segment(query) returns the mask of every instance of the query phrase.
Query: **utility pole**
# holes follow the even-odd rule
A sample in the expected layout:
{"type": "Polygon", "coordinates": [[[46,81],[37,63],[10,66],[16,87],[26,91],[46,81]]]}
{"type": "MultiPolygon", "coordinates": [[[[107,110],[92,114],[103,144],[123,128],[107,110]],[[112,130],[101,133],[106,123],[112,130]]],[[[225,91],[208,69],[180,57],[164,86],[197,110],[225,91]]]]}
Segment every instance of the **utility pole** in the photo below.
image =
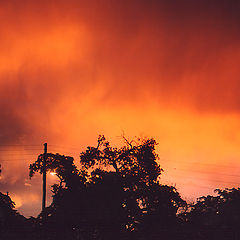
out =
{"type": "Polygon", "coordinates": [[[44,143],[44,148],[43,163],[43,191],[42,206],[42,211],[43,213],[46,207],[46,159],[47,155],[46,157],[47,151],[47,143],[44,143]]]}

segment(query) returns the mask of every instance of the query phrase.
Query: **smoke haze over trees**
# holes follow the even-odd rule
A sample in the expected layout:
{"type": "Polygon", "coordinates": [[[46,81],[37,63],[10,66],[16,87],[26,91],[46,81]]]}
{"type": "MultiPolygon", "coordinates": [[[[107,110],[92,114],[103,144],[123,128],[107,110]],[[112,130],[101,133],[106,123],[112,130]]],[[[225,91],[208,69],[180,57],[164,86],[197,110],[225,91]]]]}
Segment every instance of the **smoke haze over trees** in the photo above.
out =
{"type": "MultiPolygon", "coordinates": [[[[124,0],[118,1],[104,0],[100,3],[96,0],[44,0],[40,1],[22,0],[0,0],[0,109],[1,113],[0,126],[1,130],[0,139],[1,150],[11,150],[5,145],[40,145],[43,141],[66,147],[80,145],[85,147],[87,143],[94,144],[96,132],[103,132],[116,144],[115,138],[124,129],[129,136],[144,135],[153,137],[162,141],[160,153],[170,162],[163,161],[164,167],[169,175],[167,180],[178,185],[182,195],[193,198],[209,193],[220,184],[222,188],[236,186],[227,182],[238,183],[238,178],[227,176],[240,167],[238,160],[240,156],[239,149],[240,132],[239,69],[240,52],[239,43],[240,38],[239,31],[239,2],[234,0],[197,0],[193,1],[185,0],[124,0]],[[196,164],[185,166],[182,161],[203,163],[200,174],[192,174],[189,169],[199,171],[196,164]],[[224,165],[224,176],[219,176],[219,165],[224,165]],[[210,168],[203,165],[208,163],[214,164],[209,174],[205,172],[210,168]],[[203,186],[196,194],[192,193],[197,184],[203,186]],[[186,179],[181,178],[180,166],[185,173],[186,179]],[[229,165],[236,167],[233,171],[229,165]],[[173,165],[177,170],[170,169],[173,165]]],[[[4,166],[6,170],[3,174],[5,181],[1,181],[1,188],[14,194],[15,203],[29,216],[31,205],[37,205],[40,197],[36,186],[29,195],[28,187],[24,185],[27,166],[36,156],[14,161],[8,155],[1,152],[0,161],[5,160],[4,166]]],[[[72,155],[68,148],[65,154],[72,155]]]]}
{"type": "Polygon", "coordinates": [[[196,203],[189,204],[181,198],[175,187],[161,184],[160,176],[163,170],[159,164],[159,158],[155,151],[156,143],[155,139],[142,138],[130,140],[124,137],[124,146],[117,148],[111,146],[104,136],[100,135],[96,147],[89,147],[84,151],[80,153],[80,169],[76,166],[72,157],[52,153],[40,154],[37,160],[31,164],[29,174],[31,178],[38,172],[42,174],[44,170],[43,160],[46,156],[46,171],[55,173],[59,180],[52,188],[52,203],[36,218],[27,219],[14,210],[14,203],[8,195],[0,193],[0,229],[1,239],[30,239],[47,239],[51,240],[66,239],[77,240],[81,239],[88,240],[132,239],[141,240],[146,238],[151,240],[160,239],[170,240],[197,239],[202,240],[216,238],[226,240],[235,240],[240,236],[239,228],[240,188],[216,190],[216,196],[208,196],[199,198],[196,203]]]}

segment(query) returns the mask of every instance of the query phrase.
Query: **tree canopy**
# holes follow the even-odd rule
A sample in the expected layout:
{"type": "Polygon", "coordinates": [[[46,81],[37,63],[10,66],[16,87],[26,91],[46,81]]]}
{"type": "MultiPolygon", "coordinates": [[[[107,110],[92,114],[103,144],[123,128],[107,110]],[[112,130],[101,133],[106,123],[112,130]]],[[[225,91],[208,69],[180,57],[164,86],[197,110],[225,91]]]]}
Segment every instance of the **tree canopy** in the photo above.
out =
{"type": "MultiPolygon", "coordinates": [[[[121,148],[112,147],[103,135],[99,135],[96,147],[89,147],[84,151],[80,153],[80,169],[77,168],[73,161],[73,158],[57,154],[48,153],[46,156],[46,167],[47,171],[55,171],[61,182],[53,186],[53,202],[47,210],[47,222],[53,226],[68,227],[70,233],[74,227],[75,231],[96,233],[104,239],[111,239],[116,236],[121,236],[129,234],[143,234],[150,224],[152,231],[158,232],[160,226],[165,229],[177,223],[176,216],[178,209],[186,205],[175,188],[160,184],[160,176],[163,171],[159,164],[159,158],[155,150],[157,144],[154,139],[144,138],[140,138],[130,141],[123,136],[124,144],[121,148]]],[[[37,161],[30,165],[30,178],[37,172],[43,173],[43,155],[39,155],[37,161]]]]}
{"type": "Polygon", "coordinates": [[[46,172],[55,172],[60,181],[52,186],[53,200],[50,206],[45,209],[36,219],[32,218],[27,219],[22,216],[14,209],[15,205],[8,194],[0,193],[0,239],[36,239],[40,240],[45,239],[54,240],[67,239],[80,240],[78,239],[91,240],[129,239],[140,240],[148,239],[183,240],[189,239],[208,240],[216,239],[223,240],[233,240],[240,239],[240,188],[234,188],[221,190],[217,188],[214,196],[209,195],[198,198],[196,202],[188,204],[183,200],[175,187],[161,184],[161,175],[163,170],[159,164],[160,160],[156,151],[156,140],[147,138],[139,138],[131,141],[123,136],[124,143],[122,147],[112,147],[105,137],[100,134],[95,147],[88,147],[80,153],[79,164],[75,165],[73,157],[52,153],[40,154],[35,162],[29,166],[29,176],[33,177],[36,172],[43,173],[43,160],[46,159],[46,172]]]}

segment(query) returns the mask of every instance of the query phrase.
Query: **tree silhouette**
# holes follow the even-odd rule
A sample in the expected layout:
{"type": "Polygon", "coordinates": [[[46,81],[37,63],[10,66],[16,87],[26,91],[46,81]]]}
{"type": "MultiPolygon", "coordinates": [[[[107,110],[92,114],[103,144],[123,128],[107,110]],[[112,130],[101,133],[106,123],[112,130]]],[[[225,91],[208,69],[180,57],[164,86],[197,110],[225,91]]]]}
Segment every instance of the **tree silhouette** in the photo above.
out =
{"type": "Polygon", "coordinates": [[[184,214],[184,218],[188,224],[188,227],[192,229],[196,235],[197,234],[200,239],[210,239],[214,238],[228,240],[234,239],[239,239],[240,237],[240,188],[232,188],[223,190],[217,189],[214,191],[218,194],[215,196],[204,196],[199,198],[196,203],[190,206],[190,211],[184,214]]]}
{"type": "Polygon", "coordinates": [[[31,239],[31,234],[32,228],[31,221],[29,221],[15,210],[15,203],[13,202],[8,194],[4,194],[0,192],[0,239],[17,239],[22,240],[31,239]]]}
{"type": "MultiPolygon", "coordinates": [[[[118,199],[120,202],[119,207],[114,209],[119,209],[118,218],[122,216],[122,221],[121,228],[124,224],[125,230],[136,232],[147,233],[146,229],[151,225],[151,229],[157,231],[160,227],[168,228],[177,222],[176,217],[177,210],[181,207],[187,204],[182,200],[174,187],[169,187],[161,185],[159,181],[162,170],[157,162],[159,158],[155,151],[156,143],[155,139],[138,139],[135,141],[129,141],[124,136],[125,144],[122,148],[112,148],[104,136],[99,136],[97,147],[88,147],[86,151],[80,154],[80,162],[86,171],[90,172],[90,182],[95,183],[103,181],[109,173],[116,178],[118,182],[111,180],[109,192],[116,188],[121,195],[118,199]]],[[[99,196],[102,196],[100,191],[99,196]]]]}
{"type": "MultiPolygon", "coordinates": [[[[156,143],[155,139],[137,139],[134,141],[130,141],[124,137],[124,146],[119,148],[112,147],[105,137],[100,135],[98,139],[96,147],[87,147],[86,151],[80,153],[80,169],[78,169],[73,162],[73,158],[57,154],[48,153],[46,156],[46,167],[47,171],[54,171],[60,179],[60,183],[53,186],[53,203],[45,210],[46,218],[46,223],[43,227],[47,229],[48,237],[55,239],[63,239],[68,237],[90,239],[109,239],[138,238],[140,235],[151,238],[155,234],[163,234],[158,230],[173,232],[178,223],[177,216],[177,212],[180,207],[185,206],[185,202],[181,198],[175,188],[166,186],[160,184],[160,176],[163,171],[158,163],[159,158],[155,151],[156,143]]],[[[43,173],[43,154],[38,157],[36,162],[30,165],[30,178],[37,172],[43,173]]],[[[41,224],[41,215],[40,213],[39,221],[41,224]]]]}
{"type": "Polygon", "coordinates": [[[84,187],[84,183],[86,180],[84,172],[78,170],[74,163],[74,159],[69,156],[60,155],[60,154],[47,153],[46,155],[40,154],[35,162],[29,166],[29,175],[31,179],[36,172],[43,173],[43,160],[45,156],[46,162],[46,172],[54,172],[59,179],[59,183],[52,186],[53,198],[52,204],[39,214],[37,224],[37,231],[40,235],[44,235],[44,238],[47,237],[55,239],[62,239],[67,237],[72,231],[72,221],[67,217],[71,214],[76,215],[75,213],[72,213],[73,206],[82,206],[80,202],[76,203],[76,196],[70,193],[74,193],[79,195],[84,187]],[[69,226],[65,223],[69,221],[69,226]]]}
{"type": "MultiPolygon", "coordinates": [[[[45,157],[46,157],[46,170],[47,172],[51,172],[51,171],[55,172],[60,181],[60,187],[64,183],[66,187],[71,187],[76,185],[73,183],[79,183],[79,176],[84,177],[84,173],[81,176],[79,171],[73,162],[75,160],[71,157],[58,154],[48,153],[47,153],[45,157]]],[[[41,175],[43,172],[43,162],[44,154],[42,154],[38,156],[38,158],[35,163],[31,164],[30,163],[29,171],[30,169],[29,173],[30,179],[38,171],[41,175]]]]}
{"type": "Polygon", "coordinates": [[[103,135],[99,135],[97,147],[88,147],[86,151],[80,154],[80,162],[84,167],[86,169],[100,169],[106,167],[111,171],[114,168],[117,173],[121,173],[122,176],[128,176],[137,177],[139,182],[156,182],[162,171],[162,170],[157,162],[159,160],[158,156],[155,151],[156,141],[153,139],[140,139],[140,138],[135,141],[128,141],[124,136],[125,144],[122,148],[113,148],[103,135]]]}

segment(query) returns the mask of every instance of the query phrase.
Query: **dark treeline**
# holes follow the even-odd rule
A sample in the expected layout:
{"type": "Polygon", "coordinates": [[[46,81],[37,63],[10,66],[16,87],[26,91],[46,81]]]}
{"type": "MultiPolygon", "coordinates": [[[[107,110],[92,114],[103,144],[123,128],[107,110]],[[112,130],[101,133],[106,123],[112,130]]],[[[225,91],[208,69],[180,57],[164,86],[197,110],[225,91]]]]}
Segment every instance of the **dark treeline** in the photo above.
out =
{"type": "MultiPolygon", "coordinates": [[[[58,154],[46,153],[46,171],[54,171],[59,179],[59,183],[52,186],[53,198],[51,205],[36,218],[27,219],[14,210],[14,204],[8,195],[0,193],[0,239],[48,240],[110,240],[114,239],[135,240],[155,239],[184,240],[240,239],[240,189],[234,189],[216,190],[216,196],[201,197],[194,204],[187,204],[173,186],[161,185],[160,176],[163,171],[158,163],[159,159],[155,151],[156,143],[155,139],[138,139],[134,141],[129,141],[124,137],[125,143],[122,148],[113,148],[103,136],[99,136],[97,146],[88,148],[80,154],[80,169],[75,165],[72,157],[65,156],[58,154]]],[[[32,178],[36,172],[43,173],[43,154],[40,154],[35,163],[31,164],[29,174],[32,178]]]]}

